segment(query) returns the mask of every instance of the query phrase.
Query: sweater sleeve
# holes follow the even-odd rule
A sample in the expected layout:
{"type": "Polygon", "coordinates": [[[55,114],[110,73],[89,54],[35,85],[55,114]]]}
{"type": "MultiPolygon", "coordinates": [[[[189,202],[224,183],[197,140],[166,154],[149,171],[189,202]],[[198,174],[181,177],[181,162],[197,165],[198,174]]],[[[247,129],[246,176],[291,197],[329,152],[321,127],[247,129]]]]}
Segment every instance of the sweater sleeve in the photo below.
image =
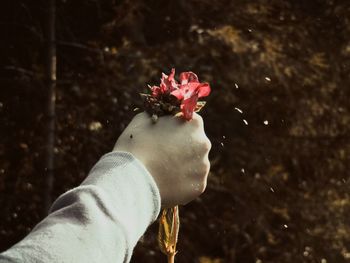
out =
{"type": "Polygon", "coordinates": [[[76,263],[83,262],[102,262],[106,263],[129,262],[135,245],[146,229],[158,216],[160,209],[160,197],[158,189],[152,177],[141,163],[129,153],[123,152],[112,152],[103,156],[92,169],[90,173],[81,185],[65,193],[58,198],[51,207],[49,215],[42,221],[21,241],[0,255],[0,262],[50,262],[54,263],[61,262],[72,262],[76,263]]]}

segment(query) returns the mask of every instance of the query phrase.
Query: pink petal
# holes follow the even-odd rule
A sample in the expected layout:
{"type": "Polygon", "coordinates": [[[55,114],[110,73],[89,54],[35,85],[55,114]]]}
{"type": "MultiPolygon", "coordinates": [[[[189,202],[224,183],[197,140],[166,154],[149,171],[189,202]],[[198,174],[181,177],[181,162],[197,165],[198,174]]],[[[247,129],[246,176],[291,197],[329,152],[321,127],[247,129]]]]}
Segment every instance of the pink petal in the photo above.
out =
{"type": "Polygon", "coordinates": [[[195,73],[191,72],[182,72],[179,77],[181,85],[184,85],[190,82],[199,82],[198,79],[197,75],[195,73]]]}
{"type": "Polygon", "coordinates": [[[173,81],[174,79],[175,74],[175,70],[176,69],[172,68],[171,73],[169,75],[168,79],[169,81],[173,81]]]}
{"type": "Polygon", "coordinates": [[[181,110],[185,119],[187,120],[191,120],[192,119],[193,113],[195,109],[197,104],[198,96],[197,94],[192,94],[194,95],[189,98],[184,100],[181,105],[181,110]]]}
{"type": "Polygon", "coordinates": [[[175,96],[177,99],[181,101],[184,97],[184,93],[183,90],[179,89],[175,89],[177,90],[173,90],[171,93],[171,95],[175,96]]]}
{"type": "Polygon", "coordinates": [[[159,97],[161,93],[161,91],[160,87],[156,86],[153,86],[149,89],[151,89],[152,96],[155,97],[159,97]]]}
{"type": "Polygon", "coordinates": [[[180,86],[180,90],[182,90],[184,98],[184,99],[188,99],[188,98],[192,97],[193,94],[198,93],[197,91],[200,84],[199,82],[190,82],[190,83],[183,85],[180,86]]]}
{"type": "Polygon", "coordinates": [[[160,86],[160,90],[162,94],[166,93],[168,90],[168,89],[167,85],[163,82],[161,82],[160,86]]]}
{"type": "Polygon", "coordinates": [[[175,75],[175,69],[172,69],[170,74],[168,77],[166,74],[162,73],[161,83],[160,86],[162,93],[172,92],[174,90],[178,87],[178,85],[174,77],[175,75]]]}
{"type": "Polygon", "coordinates": [[[208,96],[210,94],[211,90],[210,85],[207,83],[201,83],[200,87],[199,85],[198,88],[198,96],[199,98],[208,96]]]}

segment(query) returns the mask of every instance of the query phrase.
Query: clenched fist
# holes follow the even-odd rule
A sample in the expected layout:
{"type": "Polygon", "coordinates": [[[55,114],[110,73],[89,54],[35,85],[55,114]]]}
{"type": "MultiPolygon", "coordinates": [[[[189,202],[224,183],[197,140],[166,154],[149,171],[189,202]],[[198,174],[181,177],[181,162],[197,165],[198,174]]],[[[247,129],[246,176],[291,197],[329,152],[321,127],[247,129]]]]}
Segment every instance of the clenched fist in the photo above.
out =
{"type": "Polygon", "coordinates": [[[208,156],[211,146],[211,144],[205,133],[202,119],[198,114],[194,114],[192,121],[184,121],[181,117],[169,116],[160,117],[156,123],[152,123],[151,119],[147,113],[141,113],[136,115],[118,139],[113,151],[124,151],[133,154],[137,159],[143,163],[154,179],[160,191],[161,201],[163,207],[169,207],[181,204],[185,204],[192,200],[204,192],[210,167],[208,156]]]}

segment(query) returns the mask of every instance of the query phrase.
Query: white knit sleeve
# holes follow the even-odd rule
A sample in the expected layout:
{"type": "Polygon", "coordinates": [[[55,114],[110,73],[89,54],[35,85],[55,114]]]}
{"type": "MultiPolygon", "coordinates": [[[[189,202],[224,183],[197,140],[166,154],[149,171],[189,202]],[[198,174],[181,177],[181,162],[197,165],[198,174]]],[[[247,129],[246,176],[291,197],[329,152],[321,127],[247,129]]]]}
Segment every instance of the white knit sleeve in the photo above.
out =
{"type": "Polygon", "coordinates": [[[123,152],[112,152],[103,156],[93,168],[88,176],[80,186],[69,191],[60,196],[52,205],[49,215],[34,228],[28,236],[8,250],[0,255],[0,262],[70,262],[74,263],[85,262],[101,262],[106,263],[129,262],[135,245],[146,229],[158,216],[160,209],[160,197],[158,189],[152,177],[141,163],[129,153],[123,152]]]}

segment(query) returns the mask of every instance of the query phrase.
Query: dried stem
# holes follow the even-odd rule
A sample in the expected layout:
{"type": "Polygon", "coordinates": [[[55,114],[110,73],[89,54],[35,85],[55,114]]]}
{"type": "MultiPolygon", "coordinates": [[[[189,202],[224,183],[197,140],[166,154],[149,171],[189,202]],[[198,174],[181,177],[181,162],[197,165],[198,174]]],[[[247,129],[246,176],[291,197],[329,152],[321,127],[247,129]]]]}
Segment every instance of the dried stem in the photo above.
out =
{"type": "Polygon", "coordinates": [[[174,263],[175,261],[174,262],[175,258],[175,253],[171,254],[168,254],[168,263],[174,263]]]}
{"type": "Polygon", "coordinates": [[[159,222],[159,227],[158,240],[160,249],[166,256],[167,254],[168,263],[173,263],[176,253],[176,246],[178,239],[178,234],[180,225],[179,214],[179,210],[178,205],[174,207],[168,208],[163,209],[159,222]]]}

